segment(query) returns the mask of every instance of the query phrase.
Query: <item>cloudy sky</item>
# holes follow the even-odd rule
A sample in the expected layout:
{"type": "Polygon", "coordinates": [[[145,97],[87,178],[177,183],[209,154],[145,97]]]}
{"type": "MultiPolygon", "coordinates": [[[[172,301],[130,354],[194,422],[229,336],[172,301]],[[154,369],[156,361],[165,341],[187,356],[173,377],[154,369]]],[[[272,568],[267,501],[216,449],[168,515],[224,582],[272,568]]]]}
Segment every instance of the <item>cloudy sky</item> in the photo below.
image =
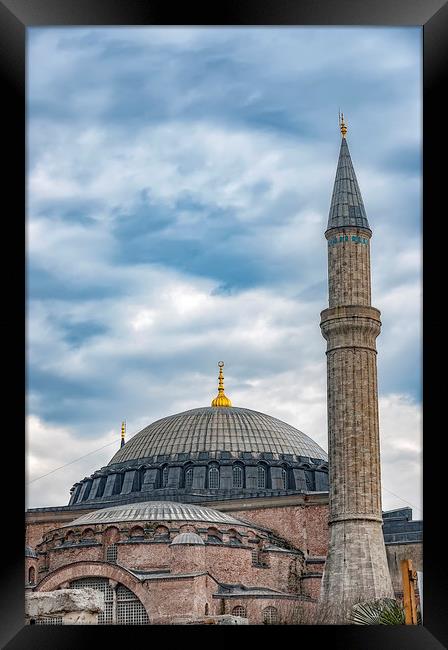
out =
{"type": "Polygon", "coordinates": [[[28,259],[27,344],[28,366],[27,431],[28,507],[67,504],[71,484],[106,464],[118,447],[121,419],[127,419],[129,437],[159,417],[209,404],[216,392],[217,360],[225,360],[226,391],[234,404],[268,413],[301,429],[327,450],[325,342],[319,331],[320,311],[327,306],[327,250],[324,235],[339,150],[338,109],[343,109],[349,126],[347,139],[372,230],[372,303],[382,311],[383,332],[377,341],[384,509],[414,505],[414,518],[421,518],[421,28],[145,28],[33,28],[28,30],[28,194],[27,237],[28,259]]]}

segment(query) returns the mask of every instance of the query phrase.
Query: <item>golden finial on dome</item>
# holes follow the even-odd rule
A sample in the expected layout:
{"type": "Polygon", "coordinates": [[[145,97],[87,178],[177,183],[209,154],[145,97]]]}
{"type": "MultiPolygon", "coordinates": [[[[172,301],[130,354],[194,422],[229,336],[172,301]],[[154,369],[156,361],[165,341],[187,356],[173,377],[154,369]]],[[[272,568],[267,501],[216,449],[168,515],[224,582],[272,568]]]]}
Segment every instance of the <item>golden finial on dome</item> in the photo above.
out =
{"type": "Polygon", "coordinates": [[[224,378],[222,369],[224,365],[223,361],[218,362],[219,370],[219,376],[218,395],[212,400],[211,405],[213,407],[231,407],[232,405],[231,400],[225,395],[224,390],[224,378]]]}
{"type": "Polygon", "coordinates": [[[121,444],[120,448],[124,446],[125,444],[126,423],[125,421],[122,421],[121,430],[121,444]]]}
{"type": "Polygon", "coordinates": [[[344,121],[344,114],[340,112],[339,113],[339,124],[341,133],[343,138],[345,138],[348,129],[344,121]]]}

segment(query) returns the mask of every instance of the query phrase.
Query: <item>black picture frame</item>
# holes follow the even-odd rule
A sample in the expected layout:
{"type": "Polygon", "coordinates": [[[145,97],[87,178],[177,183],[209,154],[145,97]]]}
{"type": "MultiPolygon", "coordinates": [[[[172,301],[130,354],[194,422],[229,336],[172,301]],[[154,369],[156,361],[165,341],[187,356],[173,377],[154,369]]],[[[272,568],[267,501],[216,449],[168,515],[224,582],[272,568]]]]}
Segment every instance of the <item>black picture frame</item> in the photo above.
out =
{"type": "MultiPolygon", "coordinates": [[[[448,5],[445,0],[276,0],[223,1],[218,5],[176,5],[156,0],[0,0],[0,32],[3,100],[2,106],[6,111],[2,132],[4,158],[7,165],[2,192],[3,204],[3,260],[9,254],[9,261],[3,264],[3,345],[7,358],[3,360],[4,400],[2,443],[2,538],[6,544],[2,557],[0,593],[0,643],[10,650],[29,648],[71,648],[125,644],[138,632],[144,634],[145,643],[154,643],[153,632],[160,631],[169,645],[172,633],[184,633],[185,629],[174,626],[145,628],[82,626],[23,626],[24,590],[23,524],[25,443],[23,433],[24,394],[26,385],[25,368],[25,244],[24,230],[25,200],[25,28],[34,26],[95,25],[347,25],[394,26],[419,25],[423,27],[423,143],[424,325],[423,390],[425,410],[424,473],[425,532],[424,537],[424,625],[395,627],[309,626],[262,629],[263,643],[285,633],[294,642],[321,647],[327,642],[333,648],[392,649],[407,648],[441,649],[448,641],[447,575],[443,532],[445,487],[441,443],[445,437],[445,395],[443,378],[437,379],[437,369],[442,366],[444,323],[442,312],[444,293],[439,291],[440,281],[447,277],[443,264],[443,217],[446,177],[446,148],[442,141],[446,125],[446,103],[442,96],[447,84],[448,5]]],[[[245,644],[260,632],[259,626],[239,626],[221,629],[218,637],[245,644]]],[[[218,638],[216,626],[193,626],[186,631],[218,638]]]]}

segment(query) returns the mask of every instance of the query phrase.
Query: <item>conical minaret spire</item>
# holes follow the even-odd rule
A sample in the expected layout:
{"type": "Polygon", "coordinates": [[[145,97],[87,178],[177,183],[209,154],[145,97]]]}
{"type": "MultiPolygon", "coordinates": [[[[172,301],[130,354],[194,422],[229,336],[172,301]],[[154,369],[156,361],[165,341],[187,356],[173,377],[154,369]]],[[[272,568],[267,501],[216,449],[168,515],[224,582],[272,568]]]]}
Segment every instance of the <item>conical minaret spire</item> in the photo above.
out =
{"type": "Polygon", "coordinates": [[[329,479],[329,513],[330,541],[321,590],[321,610],[329,612],[326,622],[347,623],[347,614],[353,603],[393,596],[382,530],[376,343],[381,327],[380,312],[371,306],[370,247],[371,233],[345,137],[347,129],[342,117],[340,124],[342,139],[328,226],[325,236],[328,242],[328,268],[329,308],[321,312],[321,331],[327,342],[327,388],[329,479]]]}
{"type": "Polygon", "coordinates": [[[340,128],[342,136],[338,163],[331,202],[327,230],[338,227],[354,226],[366,229],[370,229],[360,190],[351,158],[346,138],[347,128],[342,114],[340,117],[340,128]]]}

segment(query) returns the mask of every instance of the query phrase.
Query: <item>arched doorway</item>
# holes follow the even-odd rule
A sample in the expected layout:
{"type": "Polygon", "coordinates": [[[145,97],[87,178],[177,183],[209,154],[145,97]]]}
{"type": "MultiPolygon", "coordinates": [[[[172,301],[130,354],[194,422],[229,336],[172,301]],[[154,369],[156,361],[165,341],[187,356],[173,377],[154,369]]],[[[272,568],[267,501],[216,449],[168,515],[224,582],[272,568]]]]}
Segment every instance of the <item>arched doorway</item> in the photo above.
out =
{"type": "Polygon", "coordinates": [[[83,588],[88,587],[96,589],[100,591],[104,594],[105,604],[105,609],[104,613],[100,613],[98,623],[105,625],[115,624],[122,625],[149,625],[149,619],[146,611],[143,605],[137,596],[130,589],[119,583],[115,583],[114,588],[108,578],[99,577],[88,577],[74,580],[70,582],[70,588],[83,588]]]}

